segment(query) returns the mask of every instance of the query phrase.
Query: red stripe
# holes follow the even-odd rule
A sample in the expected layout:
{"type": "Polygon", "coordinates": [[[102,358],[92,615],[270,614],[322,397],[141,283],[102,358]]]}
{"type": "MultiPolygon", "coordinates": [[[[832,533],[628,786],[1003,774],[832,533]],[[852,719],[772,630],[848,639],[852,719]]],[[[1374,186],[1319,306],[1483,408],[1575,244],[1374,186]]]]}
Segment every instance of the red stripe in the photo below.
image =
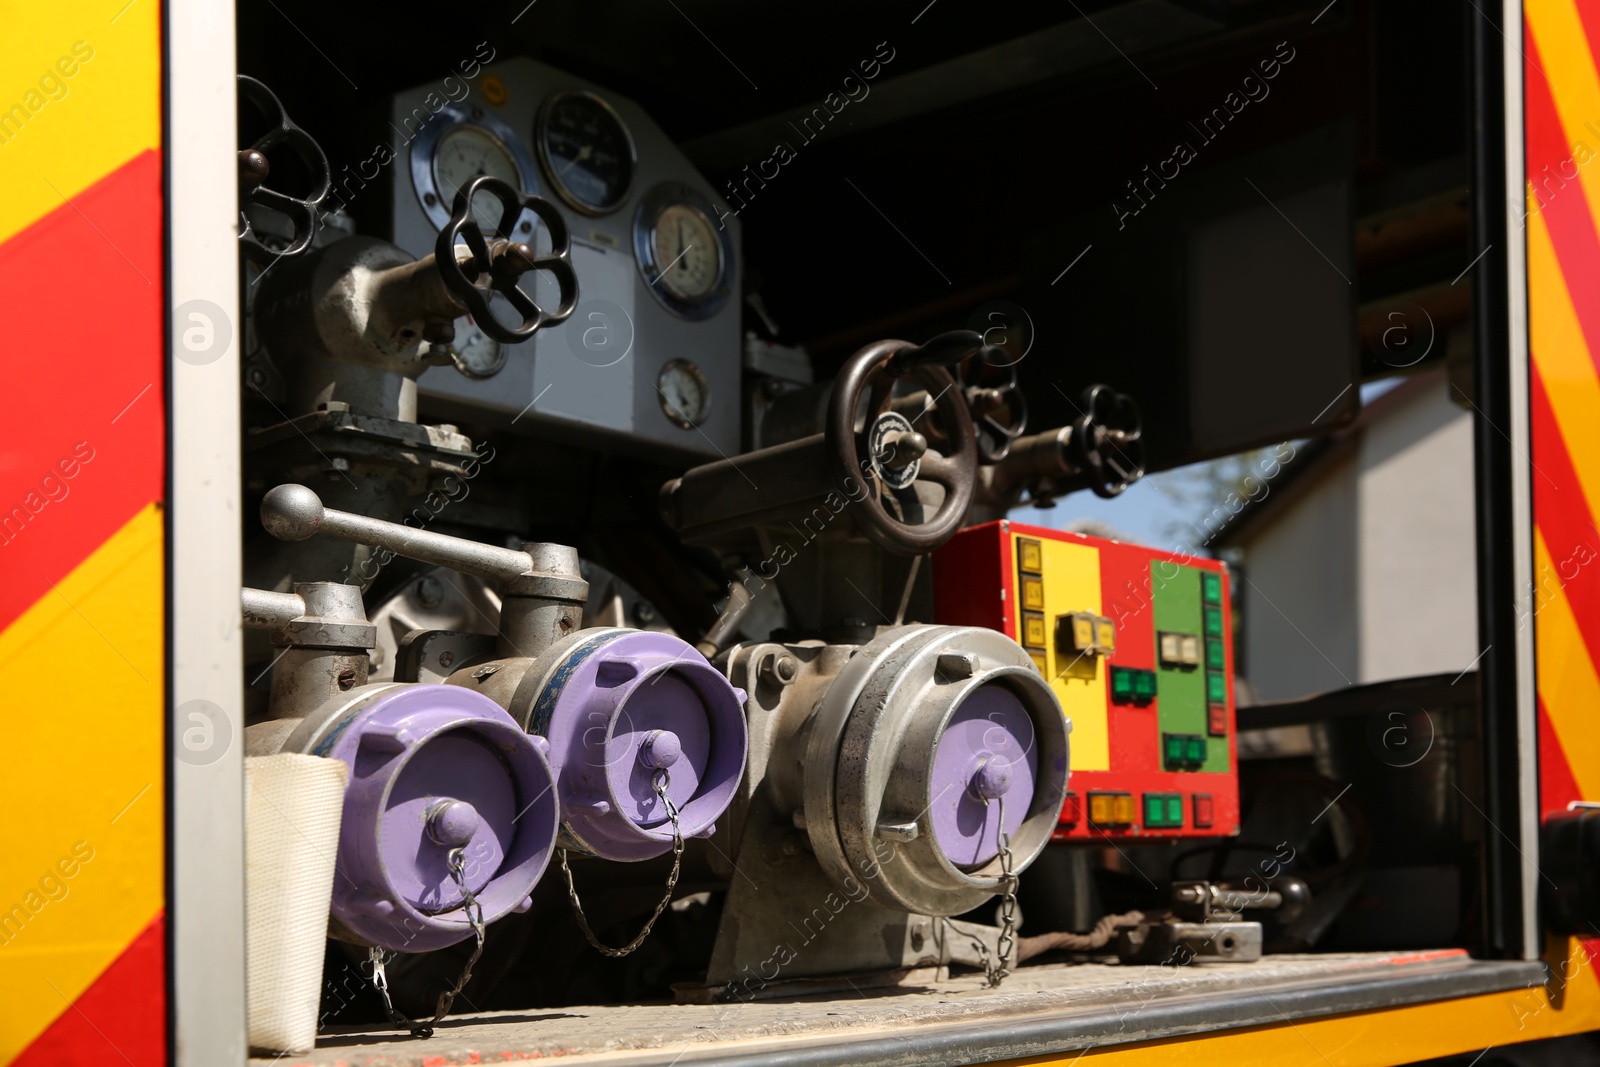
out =
{"type": "MultiPolygon", "coordinates": [[[[1549,84],[1543,77],[1529,77],[1526,88],[1526,160],[1528,179],[1533,184],[1538,212],[1545,221],[1590,354],[1600,369],[1600,285],[1592,280],[1600,277],[1600,240],[1580,176],[1582,169],[1600,167],[1600,115],[1586,128],[1570,131],[1563,130],[1549,84]]],[[[1537,56],[1530,53],[1530,61],[1537,62],[1537,56]]],[[[1529,49],[1534,48],[1530,30],[1529,49]]]]}
{"type": "Polygon", "coordinates": [[[1536,520],[1552,559],[1553,573],[1536,574],[1531,607],[1537,613],[1554,595],[1564,595],[1572,610],[1592,662],[1600,666],[1600,530],[1596,529],[1571,456],[1557,424],[1544,379],[1535,363],[1530,374],[1530,395],[1534,504],[1536,520]]]}
{"type": "Polygon", "coordinates": [[[1569,802],[1583,798],[1541,696],[1538,700],[1537,720],[1540,785],[1540,810],[1543,817],[1565,811],[1569,802]]]}
{"type": "Polygon", "coordinates": [[[0,246],[0,290],[10,308],[25,312],[35,327],[14,334],[0,369],[0,396],[6,397],[7,423],[0,452],[0,629],[10,624],[143,507],[162,497],[164,476],[163,296],[161,163],[159,154],[149,150],[0,246]]]}
{"type": "MultiPolygon", "coordinates": [[[[1593,0],[1573,0],[1576,11],[1582,24],[1591,56],[1600,56],[1600,4],[1593,0]]],[[[1530,68],[1527,72],[1527,76],[1530,81],[1538,73],[1530,68]]]]}
{"type": "Polygon", "coordinates": [[[96,1067],[126,1063],[136,1067],[161,1067],[166,1061],[166,1041],[164,916],[159,915],[55,1021],[11,1063],[11,1067],[96,1067]]]}

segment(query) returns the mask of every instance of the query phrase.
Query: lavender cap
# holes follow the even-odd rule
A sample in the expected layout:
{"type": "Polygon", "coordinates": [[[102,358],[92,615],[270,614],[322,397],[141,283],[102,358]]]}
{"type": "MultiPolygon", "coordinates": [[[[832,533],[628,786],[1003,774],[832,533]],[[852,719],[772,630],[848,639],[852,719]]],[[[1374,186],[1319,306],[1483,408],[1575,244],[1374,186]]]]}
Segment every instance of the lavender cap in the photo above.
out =
{"type": "Polygon", "coordinates": [[[529,730],[548,738],[561,801],[564,841],[581,850],[612,860],[635,861],[663,854],[672,847],[672,827],[654,782],[664,770],[667,795],[676,809],[684,836],[708,836],[733,798],[744,769],[748,740],[743,693],[712,667],[696,649],[675,637],[657,632],[605,629],[576,636],[557,648],[555,664],[541,673],[540,690],[530,717],[529,730]]]}
{"type": "Polygon", "coordinates": [[[313,753],[342,760],[353,769],[344,804],[332,906],[335,925],[358,940],[392,950],[416,952],[442,948],[472,935],[460,889],[448,869],[451,849],[463,848],[464,878],[490,923],[510,911],[524,909],[552,854],[560,822],[553,774],[541,740],[527,736],[507,713],[487,697],[459,687],[440,685],[397,685],[349,705],[323,731],[313,753]]]}
{"type": "Polygon", "coordinates": [[[982,866],[998,855],[1001,798],[1004,802],[1005,834],[1013,838],[1030,810],[1036,785],[1039,754],[1032,720],[1022,702],[1009,688],[999,684],[982,686],[970,694],[953,713],[935,745],[931,786],[934,837],[940,849],[952,864],[962,869],[982,866]]]}

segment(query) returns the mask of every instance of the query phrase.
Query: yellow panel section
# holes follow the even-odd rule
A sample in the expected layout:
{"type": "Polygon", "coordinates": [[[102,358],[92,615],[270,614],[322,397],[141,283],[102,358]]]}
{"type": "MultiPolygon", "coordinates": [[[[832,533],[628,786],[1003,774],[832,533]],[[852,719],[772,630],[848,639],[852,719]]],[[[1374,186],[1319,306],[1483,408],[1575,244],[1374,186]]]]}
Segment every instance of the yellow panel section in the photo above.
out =
{"type": "MultiPolygon", "coordinates": [[[[1596,136],[1585,124],[1591,123],[1600,128],[1600,81],[1587,42],[1587,35],[1573,0],[1526,0],[1524,7],[1527,24],[1537,47],[1544,74],[1529,70],[1527,77],[1547,77],[1569,150],[1581,140],[1592,149],[1597,145],[1596,136]]],[[[1600,168],[1582,164],[1578,169],[1582,189],[1592,212],[1600,211],[1600,168]]],[[[1530,197],[1529,213],[1538,210],[1538,202],[1530,197]]]]}
{"type": "Polygon", "coordinates": [[[17,831],[7,835],[0,879],[0,1063],[8,1063],[97,978],[163,907],[163,521],[153,503],[123,527],[0,635],[0,677],[4,678],[7,762],[0,780],[0,803],[17,831]]]}
{"type": "MultiPolygon", "coordinates": [[[[1045,539],[1041,543],[1044,588],[1044,615],[1047,670],[1046,674],[1073,726],[1070,761],[1072,770],[1109,770],[1108,717],[1105,666],[1100,656],[1059,655],[1055,647],[1056,617],[1078,611],[1102,612],[1099,549],[1079,543],[1045,539]]],[[[1020,546],[1014,558],[1022,560],[1020,546]]],[[[1035,539],[1017,537],[1018,541],[1035,539]]]]}
{"type": "MultiPolygon", "coordinates": [[[[1568,451],[1579,478],[1584,497],[1591,505],[1600,504],[1600,383],[1574,309],[1567,284],[1557,262],[1549,232],[1542,216],[1529,218],[1528,249],[1530,277],[1537,282],[1528,286],[1532,358],[1538,367],[1568,451]]],[[[1553,486],[1559,491],[1567,491],[1567,486],[1553,486]]],[[[1546,477],[1536,469],[1533,477],[1546,477]]]]}
{"type": "Polygon", "coordinates": [[[159,147],[161,94],[159,0],[96,0],[92,3],[54,0],[47,3],[7,3],[3,5],[4,29],[0,31],[0,243],[8,239],[145,150],[159,147]]]}
{"type": "MultiPolygon", "coordinates": [[[[1096,1067],[1163,1067],[1178,1062],[1190,1067],[1389,1067],[1452,1054],[1476,1055],[1493,1047],[1582,1032],[1600,1027],[1600,991],[1592,965],[1575,939],[1545,957],[1551,961],[1553,992],[1542,986],[1380,1011],[1301,1020],[1275,1025],[1012,1061],[1012,1064],[1096,1067]]],[[[1129,1031],[1138,1032],[1140,1004],[1130,1003],[1127,1021],[1129,1031]]],[[[1269,991],[1261,993],[1263,1002],[1271,1004],[1269,991]]]]}
{"type": "Polygon", "coordinates": [[[1536,669],[1540,693],[1582,797],[1600,797],[1600,717],[1595,716],[1600,704],[1600,682],[1577,620],[1563,590],[1563,584],[1541,530],[1535,529],[1535,588],[1533,609],[1536,613],[1536,669]]]}

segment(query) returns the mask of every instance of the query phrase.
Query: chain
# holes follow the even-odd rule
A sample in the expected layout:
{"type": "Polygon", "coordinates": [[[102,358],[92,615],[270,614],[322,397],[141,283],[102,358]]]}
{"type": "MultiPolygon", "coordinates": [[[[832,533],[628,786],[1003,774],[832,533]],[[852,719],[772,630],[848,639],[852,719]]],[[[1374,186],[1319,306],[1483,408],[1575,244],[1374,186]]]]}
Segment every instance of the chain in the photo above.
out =
{"type": "Polygon", "coordinates": [[[652,781],[653,788],[664,804],[673,830],[673,865],[666,883],[664,895],[639,933],[623,948],[614,948],[601,943],[591,929],[576,890],[568,862],[567,849],[560,849],[560,862],[567,884],[569,899],[580,929],[590,944],[601,953],[611,957],[627,956],[639,948],[651,932],[654,925],[671,901],[673,892],[679,877],[684,846],[678,811],[668,795],[670,780],[666,768],[658,768],[652,781]]]}
{"type": "Polygon", "coordinates": [[[1005,830],[1005,816],[1004,799],[1002,795],[998,800],[999,827],[997,833],[998,854],[1001,866],[1000,884],[1002,891],[1000,909],[1001,929],[997,944],[997,959],[990,957],[986,946],[979,945],[989,988],[998,987],[1010,974],[1011,957],[1015,944],[1018,878],[1014,871],[1014,860],[1010,845],[1010,837],[1005,830]]]}
{"type": "Polygon", "coordinates": [[[449,1013],[454,1001],[471,978],[473,970],[484,949],[486,930],[482,907],[466,882],[464,848],[451,849],[447,858],[450,874],[459,889],[463,899],[463,909],[474,932],[476,944],[459,978],[451,989],[439,993],[433,1018],[425,1022],[414,1022],[393,1006],[387,980],[386,964],[394,955],[375,945],[369,951],[369,960],[372,965],[372,983],[379,993],[391,1024],[409,1031],[414,1037],[425,1038],[431,1037],[437,1024],[449,1013]]]}

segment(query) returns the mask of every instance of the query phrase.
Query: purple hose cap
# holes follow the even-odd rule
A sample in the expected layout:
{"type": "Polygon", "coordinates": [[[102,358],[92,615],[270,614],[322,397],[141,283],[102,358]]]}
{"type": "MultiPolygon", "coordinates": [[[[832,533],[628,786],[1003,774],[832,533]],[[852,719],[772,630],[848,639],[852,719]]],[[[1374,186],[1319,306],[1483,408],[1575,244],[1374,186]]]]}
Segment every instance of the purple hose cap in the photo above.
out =
{"type": "Polygon", "coordinates": [[[952,714],[935,747],[930,788],[934,801],[931,810],[935,840],[949,862],[962,869],[982,866],[999,854],[1000,810],[1004,808],[1004,829],[1008,839],[1014,836],[1030,810],[1038,776],[1038,753],[1033,722],[1020,699],[1008,688],[997,684],[982,686],[971,693],[952,714]]]}
{"type": "Polygon", "coordinates": [[[555,665],[543,672],[528,729],[549,738],[564,818],[564,840],[576,848],[611,860],[643,860],[671,850],[672,834],[668,809],[657,789],[658,782],[677,811],[683,836],[707,835],[732,800],[743,773],[748,742],[743,691],[736,688],[693,647],[675,637],[657,632],[605,629],[576,635],[557,650],[555,665]]]}
{"type": "Polygon", "coordinates": [[[313,752],[345,761],[353,771],[345,796],[333,900],[333,917],[354,938],[392,950],[414,952],[440,949],[472,935],[461,890],[450,869],[451,852],[460,848],[464,880],[490,922],[523,905],[544,871],[554,849],[560,821],[553,772],[539,746],[491,699],[459,687],[436,685],[389,686],[344,708],[324,731],[313,752]]]}

